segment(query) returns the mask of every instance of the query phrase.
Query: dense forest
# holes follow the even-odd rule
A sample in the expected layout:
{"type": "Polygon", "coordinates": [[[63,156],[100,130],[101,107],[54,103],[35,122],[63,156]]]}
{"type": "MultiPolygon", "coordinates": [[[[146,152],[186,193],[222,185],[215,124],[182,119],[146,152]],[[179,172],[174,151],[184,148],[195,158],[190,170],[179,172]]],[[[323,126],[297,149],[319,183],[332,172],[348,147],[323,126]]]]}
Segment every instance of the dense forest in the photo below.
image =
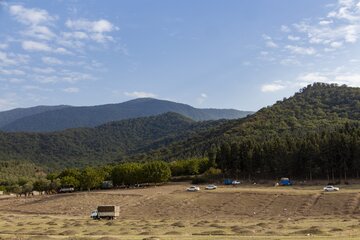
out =
{"type": "Polygon", "coordinates": [[[169,113],[151,117],[132,119],[109,123],[93,128],[82,128],[50,133],[0,133],[0,160],[25,160],[41,166],[47,170],[61,169],[65,167],[80,167],[132,161],[144,162],[150,160],[163,160],[167,162],[195,157],[207,157],[217,162],[217,167],[222,169],[225,174],[245,178],[274,177],[289,176],[301,179],[324,178],[331,180],[342,178],[357,177],[359,169],[358,157],[360,112],[360,89],[332,84],[315,83],[304,88],[291,97],[264,108],[254,114],[242,119],[197,122],[175,113],[169,113]]]}
{"type": "Polygon", "coordinates": [[[248,138],[245,140],[234,142],[223,142],[219,148],[213,147],[209,154],[209,158],[216,161],[218,167],[224,171],[227,175],[250,180],[265,178],[278,178],[284,176],[290,176],[294,178],[307,180],[320,179],[328,179],[329,182],[345,181],[349,178],[358,178],[360,171],[360,123],[348,123],[335,129],[309,133],[304,136],[296,137],[292,135],[277,136],[263,141],[258,141],[254,138],[248,138]]]}

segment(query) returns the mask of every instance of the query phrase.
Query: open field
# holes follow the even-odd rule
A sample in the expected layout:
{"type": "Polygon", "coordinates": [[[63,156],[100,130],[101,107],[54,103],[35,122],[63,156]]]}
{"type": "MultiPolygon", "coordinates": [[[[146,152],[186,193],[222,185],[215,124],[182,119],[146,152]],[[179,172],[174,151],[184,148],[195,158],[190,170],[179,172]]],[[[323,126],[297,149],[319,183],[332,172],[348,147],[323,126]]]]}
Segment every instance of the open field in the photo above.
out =
{"type": "Polygon", "coordinates": [[[333,193],[321,193],[321,187],[302,187],[281,188],[258,186],[221,187],[215,191],[185,192],[186,184],[175,184],[165,186],[140,189],[117,190],[85,192],[44,196],[37,196],[26,198],[0,198],[0,239],[62,239],[154,239],[290,239],[306,239],[310,237],[318,239],[355,239],[360,238],[360,185],[352,186],[333,193]],[[112,221],[103,220],[99,221],[90,219],[89,214],[97,205],[110,204],[119,205],[121,209],[120,218],[112,221]]]}

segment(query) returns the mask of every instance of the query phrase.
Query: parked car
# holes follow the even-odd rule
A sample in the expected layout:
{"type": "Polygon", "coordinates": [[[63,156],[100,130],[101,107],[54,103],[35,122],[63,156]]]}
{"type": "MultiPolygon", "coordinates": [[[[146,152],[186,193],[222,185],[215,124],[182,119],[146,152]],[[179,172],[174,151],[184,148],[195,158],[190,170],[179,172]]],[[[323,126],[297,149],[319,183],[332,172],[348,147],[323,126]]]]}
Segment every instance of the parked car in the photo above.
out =
{"type": "Polygon", "coordinates": [[[207,188],[204,189],[209,190],[213,190],[217,189],[217,186],[212,184],[205,187],[207,188]]]}
{"type": "Polygon", "coordinates": [[[237,185],[241,183],[240,181],[234,180],[232,181],[232,185],[237,185]]]}
{"type": "Polygon", "coordinates": [[[339,188],[337,187],[331,186],[333,185],[329,185],[323,188],[325,189],[322,189],[326,192],[339,191],[339,188]]]}
{"type": "Polygon", "coordinates": [[[288,178],[284,178],[286,177],[282,178],[281,179],[279,183],[280,186],[292,186],[293,184],[293,182],[288,178]]]}
{"type": "Polygon", "coordinates": [[[58,189],[58,193],[71,193],[75,191],[75,188],[72,186],[66,186],[62,187],[58,189]]]}
{"type": "Polygon", "coordinates": [[[187,191],[193,192],[200,191],[200,187],[196,186],[192,186],[188,188],[187,187],[187,191]]]}

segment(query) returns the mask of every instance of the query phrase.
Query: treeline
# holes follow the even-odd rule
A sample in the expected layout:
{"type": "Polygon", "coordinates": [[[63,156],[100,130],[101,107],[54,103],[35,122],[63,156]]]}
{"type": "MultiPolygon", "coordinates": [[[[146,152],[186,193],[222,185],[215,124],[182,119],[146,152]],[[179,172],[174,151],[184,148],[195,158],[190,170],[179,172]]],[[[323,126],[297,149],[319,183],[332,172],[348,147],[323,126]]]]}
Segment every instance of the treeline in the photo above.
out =
{"type": "Polygon", "coordinates": [[[195,158],[191,159],[175,161],[170,163],[163,161],[150,161],[142,163],[132,162],[113,165],[108,165],[100,167],[87,167],[83,169],[75,168],[67,168],[59,172],[54,172],[49,174],[44,178],[29,179],[21,178],[16,181],[0,180],[0,191],[11,192],[20,195],[28,195],[33,191],[45,192],[49,194],[57,192],[61,188],[72,187],[76,190],[88,190],[113,187],[126,187],[143,184],[159,184],[169,181],[172,176],[197,175],[202,174],[210,169],[210,172],[214,172],[213,168],[215,163],[205,158],[195,158]],[[111,182],[111,185],[103,185],[109,182],[111,182]]]}
{"type": "Polygon", "coordinates": [[[229,176],[234,176],[251,179],[270,178],[288,177],[311,180],[315,178],[327,179],[333,182],[344,180],[345,182],[349,178],[358,178],[360,171],[360,123],[347,123],[341,127],[317,133],[309,133],[303,136],[295,137],[292,135],[277,137],[261,142],[251,138],[242,141],[234,142],[223,142],[219,148],[213,146],[209,152],[209,156],[210,160],[214,160],[220,169],[229,176]]]}

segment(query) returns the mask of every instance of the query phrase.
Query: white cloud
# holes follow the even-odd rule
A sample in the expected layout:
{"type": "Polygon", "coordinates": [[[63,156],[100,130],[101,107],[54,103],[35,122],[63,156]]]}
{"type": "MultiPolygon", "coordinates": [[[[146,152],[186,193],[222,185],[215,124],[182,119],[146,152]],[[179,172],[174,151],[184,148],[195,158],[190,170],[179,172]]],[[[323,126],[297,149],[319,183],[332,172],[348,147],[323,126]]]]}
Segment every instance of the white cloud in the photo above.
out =
{"type": "Polygon", "coordinates": [[[17,65],[21,64],[25,64],[28,63],[30,57],[28,55],[16,54],[12,53],[8,53],[0,51],[0,66],[17,65]]]}
{"type": "Polygon", "coordinates": [[[17,105],[14,101],[13,99],[4,98],[0,98],[0,110],[5,111],[3,110],[7,110],[13,108],[17,105]]]}
{"type": "Polygon", "coordinates": [[[352,74],[351,73],[347,74],[339,75],[335,76],[335,80],[336,82],[349,85],[349,86],[360,87],[360,74],[352,74]]]}
{"type": "Polygon", "coordinates": [[[8,44],[2,43],[0,43],[0,49],[4,49],[8,48],[8,44]]]}
{"type": "Polygon", "coordinates": [[[307,55],[313,55],[317,52],[316,51],[314,48],[310,47],[302,47],[294,45],[288,45],[284,47],[290,51],[290,52],[294,54],[307,55]]]}
{"type": "Polygon", "coordinates": [[[70,29],[75,30],[75,33],[69,33],[65,34],[65,37],[69,38],[70,36],[73,38],[81,39],[90,38],[95,41],[98,42],[102,43],[108,41],[113,41],[112,37],[106,34],[116,30],[118,30],[119,29],[110,22],[108,20],[102,19],[95,21],[91,21],[84,19],[74,20],[70,20],[70,19],[66,21],[66,26],[70,29]]]}
{"type": "Polygon", "coordinates": [[[37,86],[31,85],[26,85],[22,87],[25,91],[34,91],[32,90],[41,91],[50,92],[54,90],[50,89],[37,86]]]}
{"type": "Polygon", "coordinates": [[[270,40],[266,42],[266,46],[272,48],[277,48],[278,46],[274,41],[270,40]]]}
{"type": "Polygon", "coordinates": [[[261,86],[261,91],[264,92],[274,92],[284,89],[285,87],[284,85],[277,83],[274,83],[270,84],[265,84],[261,86]]]}
{"type": "Polygon", "coordinates": [[[67,88],[63,89],[63,92],[70,93],[78,93],[80,91],[79,88],[73,87],[69,87],[71,88],[67,88]]]}
{"type": "Polygon", "coordinates": [[[344,44],[342,42],[333,42],[329,45],[332,47],[335,48],[339,48],[344,44]]]}
{"type": "Polygon", "coordinates": [[[324,72],[312,72],[301,75],[297,78],[299,85],[305,86],[312,83],[316,82],[331,83],[336,83],[340,85],[345,84],[349,86],[356,87],[360,87],[360,73],[352,72],[348,72],[341,68],[339,68],[332,71],[324,72]]]}
{"type": "Polygon", "coordinates": [[[26,8],[21,5],[11,5],[9,8],[10,14],[14,16],[18,21],[26,25],[31,25],[48,24],[56,19],[56,17],[51,16],[46,10],[34,8],[26,8]]]}
{"type": "Polygon", "coordinates": [[[132,92],[124,92],[125,95],[130,97],[143,98],[152,98],[156,97],[156,95],[152,93],[139,91],[136,91],[132,92]]]}
{"type": "Polygon", "coordinates": [[[332,42],[337,42],[356,43],[360,36],[360,10],[358,6],[360,2],[356,0],[339,0],[333,11],[329,12],[325,18],[322,18],[320,22],[313,24],[308,20],[298,23],[294,24],[295,28],[300,32],[305,34],[310,44],[322,44],[326,45],[332,42]]]}
{"type": "Polygon", "coordinates": [[[42,57],[42,61],[46,64],[51,65],[60,65],[64,63],[60,60],[60,59],[52,57],[42,57]]]}
{"type": "Polygon", "coordinates": [[[291,31],[289,27],[285,25],[282,25],[281,27],[281,31],[284,32],[290,32],[291,31]]]}
{"type": "Polygon", "coordinates": [[[1,69],[0,67],[0,74],[9,75],[25,75],[25,72],[21,70],[15,69],[1,69]]]}
{"type": "Polygon", "coordinates": [[[49,28],[45,26],[40,26],[36,25],[34,26],[30,26],[27,30],[23,32],[24,35],[43,40],[50,40],[56,38],[56,34],[52,32],[49,28]]]}
{"type": "Polygon", "coordinates": [[[202,105],[208,97],[206,93],[201,93],[200,96],[195,100],[197,100],[197,104],[200,105],[202,105]]]}
{"type": "Polygon", "coordinates": [[[268,47],[273,48],[277,48],[278,46],[272,39],[271,37],[265,34],[262,35],[262,36],[265,41],[265,45],[268,47]]]}
{"type": "Polygon", "coordinates": [[[64,48],[60,47],[58,48],[54,48],[50,47],[47,43],[31,41],[23,41],[22,44],[22,48],[27,51],[32,52],[51,52],[61,54],[71,54],[71,52],[70,52],[64,48]]]}
{"type": "Polygon", "coordinates": [[[291,57],[287,57],[289,58],[285,58],[280,60],[280,64],[285,66],[296,65],[301,65],[300,61],[295,58],[291,57]]]}
{"type": "Polygon", "coordinates": [[[38,42],[32,41],[23,41],[22,44],[22,48],[27,51],[38,51],[51,52],[52,50],[52,48],[45,43],[38,42]]]}
{"type": "Polygon", "coordinates": [[[327,78],[324,74],[317,72],[312,72],[314,73],[309,73],[299,76],[298,79],[299,80],[303,82],[309,83],[320,82],[327,82],[329,81],[328,76],[327,78]]]}
{"type": "Polygon", "coordinates": [[[55,71],[55,69],[47,67],[48,68],[36,68],[36,67],[32,69],[34,71],[32,72],[43,74],[47,74],[54,73],[55,71]]]}
{"type": "Polygon", "coordinates": [[[328,25],[334,22],[331,20],[323,20],[319,22],[319,25],[328,25]]]}
{"type": "Polygon", "coordinates": [[[116,27],[111,23],[108,21],[103,19],[96,21],[90,21],[85,19],[81,19],[79,20],[67,20],[66,22],[66,26],[71,29],[76,30],[80,30],[90,32],[96,32],[98,33],[109,32],[113,31],[116,27]]]}
{"type": "Polygon", "coordinates": [[[300,37],[291,35],[288,35],[288,39],[292,41],[299,41],[300,39],[300,37]]]}
{"type": "Polygon", "coordinates": [[[16,60],[9,57],[7,53],[3,52],[0,51],[0,66],[10,65],[14,65],[16,64],[16,60]]]}

